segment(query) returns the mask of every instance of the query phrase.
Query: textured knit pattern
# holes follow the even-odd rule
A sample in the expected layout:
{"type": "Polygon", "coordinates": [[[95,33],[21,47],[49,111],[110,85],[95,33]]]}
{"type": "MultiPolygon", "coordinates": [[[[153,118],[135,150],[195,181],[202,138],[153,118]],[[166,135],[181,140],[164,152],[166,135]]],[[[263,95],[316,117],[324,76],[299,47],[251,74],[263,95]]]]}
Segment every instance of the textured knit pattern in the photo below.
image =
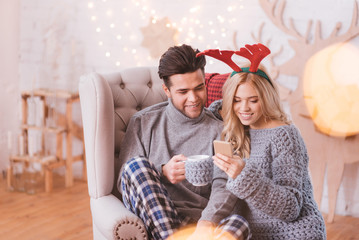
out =
{"type": "Polygon", "coordinates": [[[323,218],[314,200],[312,186],[310,180],[308,169],[308,157],[306,148],[303,140],[297,128],[293,125],[287,125],[274,128],[266,129],[250,130],[251,146],[250,158],[246,160],[246,164],[240,175],[235,179],[229,179],[227,183],[227,188],[239,198],[245,200],[248,206],[243,216],[248,220],[250,226],[253,239],[286,239],[326,239],[326,232],[323,218]]]}
{"type": "MultiPolygon", "coordinates": [[[[125,164],[121,179],[121,185],[124,205],[142,219],[145,224],[150,239],[161,240],[166,239],[174,233],[178,228],[191,222],[191,219],[186,216],[180,216],[177,211],[167,192],[165,187],[161,182],[160,174],[152,163],[143,157],[138,157],[132,159],[125,164]]],[[[250,236],[248,222],[241,216],[234,214],[220,221],[214,232],[215,234],[214,239],[218,239],[222,236],[229,233],[236,239],[249,239],[250,236]]]]}
{"type": "Polygon", "coordinates": [[[222,104],[223,100],[222,99],[218,99],[220,100],[217,100],[211,103],[211,104],[208,108],[208,110],[212,112],[216,118],[222,121],[223,121],[223,119],[219,111],[222,109],[222,104]]]}
{"type": "Polygon", "coordinates": [[[213,168],[214,166],[212,158],[208,159],[200,159],[193,161],[189,161],[187,160],[185,164],[185,176],[188,181],[194,185],[205,185],[211,182],[213,178],[213,168]]]}

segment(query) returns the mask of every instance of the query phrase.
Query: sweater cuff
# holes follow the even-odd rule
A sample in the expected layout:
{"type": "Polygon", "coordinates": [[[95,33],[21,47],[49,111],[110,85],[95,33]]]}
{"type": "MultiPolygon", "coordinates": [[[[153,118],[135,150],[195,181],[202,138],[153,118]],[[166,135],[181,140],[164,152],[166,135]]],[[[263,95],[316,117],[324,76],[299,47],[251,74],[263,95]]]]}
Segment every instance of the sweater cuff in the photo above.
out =
{"type": "Polygon", "coordinates": [[[262,181],[263,174],[262,173],[255,165],[250,162],[246,162],[246,164],[241,173],[235,179],[229,178],[227,183],[226,186],[229,191],[230,191],[239,198],[241,199],[245,199],[249,197],[253,192],[257,190],[259,186],[262,181]]]}

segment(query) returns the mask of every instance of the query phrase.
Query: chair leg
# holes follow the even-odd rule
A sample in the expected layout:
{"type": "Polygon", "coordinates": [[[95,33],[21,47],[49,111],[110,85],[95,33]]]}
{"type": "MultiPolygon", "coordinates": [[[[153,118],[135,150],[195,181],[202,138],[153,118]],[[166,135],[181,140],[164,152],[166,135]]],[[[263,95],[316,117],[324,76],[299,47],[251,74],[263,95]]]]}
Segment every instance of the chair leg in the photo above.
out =
{"type": "Polygon", "coordinates": [[[7,185],[8,189],[12,189],[13,187],[12,188],[12,183],[11,181],[13,173],[12,168],[11,166],[8,166],[7,171],[7,185]]]}
{"type": "Polygon", "coordinates": [[[53,188],[53,173],[51,169],[46,168],[45,173],[45,191],[47,192],[51,192],[53,188]]]}

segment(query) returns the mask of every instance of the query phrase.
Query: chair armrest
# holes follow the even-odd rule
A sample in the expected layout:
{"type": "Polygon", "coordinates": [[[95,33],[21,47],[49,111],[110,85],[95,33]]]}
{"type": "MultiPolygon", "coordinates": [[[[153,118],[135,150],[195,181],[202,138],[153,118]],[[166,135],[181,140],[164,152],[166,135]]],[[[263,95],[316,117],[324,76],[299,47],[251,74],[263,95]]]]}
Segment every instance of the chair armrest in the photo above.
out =
{"type": "Polygon", "coordinates": [[[99,231],[108,239],[130,239],[147,240],[147,233],[144,224],[141,219],[127,209],[125,207],[121,201],[113,195],[110,195],[98,198],[97,199],[91,198],[90,202],[93,221],[99,231]]]}
{"type": "Polygon", "coordinates": [[[108,195],[111,193],[114,183],[114,106],[112,93],[108,82],[96,73],[91,73],[80,77],[79,91],[83,123],[86,159],[89,195],[93,198],[97,198],[108,195]]]}

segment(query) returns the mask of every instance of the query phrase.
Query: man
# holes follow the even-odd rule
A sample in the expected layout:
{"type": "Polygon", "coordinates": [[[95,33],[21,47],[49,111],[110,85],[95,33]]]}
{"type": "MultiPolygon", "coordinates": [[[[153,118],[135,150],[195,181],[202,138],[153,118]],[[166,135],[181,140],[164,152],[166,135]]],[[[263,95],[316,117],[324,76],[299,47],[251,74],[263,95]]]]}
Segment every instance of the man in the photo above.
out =
{"type": "Polygon", "coordinates": [[[222,128],[222,122],[216,119],[204,106],[207,98],[204,75],[205,58],[201,56],[196,58],[198,51],[187,45],[183,45],[169,48],[161,57],[158,71],[160,78],[164,80],[163,88],[169,100],[147,108],[135,114],[130,121],[121,147],[120,156],[120,161],[127,161],[123,167],[119,178],[118,187],[122,194],[125,206],[142,219],[147,227],[148,234],[154,239],[166,239],[182,226],[192,223],[198,223],[195,232],[191,235],[191,239],[209,239],[203,234],[225,235],[240,239],[246,239],[249,234],[248,223],[238,215],[233,214],[238,200],[230,193],[225,188],[227,177],[219,168],[215,167],[212,183],[201,187],[191,185],[185,178],[185,162],[187,156],[199,154],[213,155],[213,139],[219,139],[222,128]]]}

